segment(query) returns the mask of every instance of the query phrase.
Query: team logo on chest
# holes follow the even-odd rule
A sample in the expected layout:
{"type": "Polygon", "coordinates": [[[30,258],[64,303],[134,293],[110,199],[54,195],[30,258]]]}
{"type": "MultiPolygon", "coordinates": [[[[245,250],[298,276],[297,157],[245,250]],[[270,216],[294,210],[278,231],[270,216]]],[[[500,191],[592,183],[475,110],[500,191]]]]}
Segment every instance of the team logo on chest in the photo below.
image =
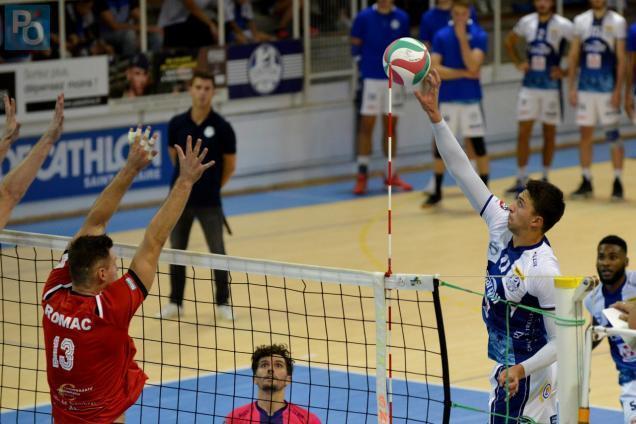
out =
{"type": "Polygon", "coordinates": [[[206,138],[210,138],[214,136],[215,132],[214,128],[213,127],[208,125],[204,130],[204,132],[203,133],[206,138]]]}
{"type": "Polygon", "coordinates": [[[396,29],[400,28],[400,24],[399,20],[396,19],[392,19],[390,25],[393,30],[398,30],[396,29]]]}

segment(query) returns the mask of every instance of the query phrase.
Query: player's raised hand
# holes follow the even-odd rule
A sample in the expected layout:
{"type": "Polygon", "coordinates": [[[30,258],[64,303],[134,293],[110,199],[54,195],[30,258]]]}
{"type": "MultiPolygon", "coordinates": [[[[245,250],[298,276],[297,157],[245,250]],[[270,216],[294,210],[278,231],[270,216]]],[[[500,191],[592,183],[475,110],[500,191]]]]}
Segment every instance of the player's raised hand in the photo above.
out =
{"type": "Polygon", "coordinates": [[[179,178],[182,178],[192,183],[198,181],[204,171],[213,166],[215,162],[211,161],[204,163],[203,162],[207,154],[208,149],[204,148],[201,152],[202,139],[198,139],[194,147],[192,145],[192,137],[188,136],[186,144],[186,148],[185,153],[179,145],[175,145],[177,152],[179,163],[179,178]]]}
{"type": "Polygon", "coordinates": [[[17,121],[16,114],[16,104],[15,99],[5,95],[3,99],[4,103],[5,117],[6,115],[4,133],[2,139],[2,143],[12,144],[19,136],[19,131],[21,124],[17,121]]]}
{"type": "Polygon", "coordinates": [[[64,94],[60,93],[57,97],[54,115],[46,131],[43,135],[43,137],[48,138],[51,143],[54,143],[59,140],[63,130],[64,114],[64,94]]]}
{"type": "Polygon", "coordinates": [[[425,79],[422,87],[422,91],[416,91],[414,93],[420,104],[433,123],[437,123],[441,121],[442,117],[439,111],[438,99],[441,80],[439,73],[436,69],[431,69],[431,70],[425,79]]]}
{"type": "Polygon", "coordinates": [[[130,144],[130,148],[127,160],[127,166],[130,166],[135,172],[139,172],[149,165],[152,160],[158,153],[155,147],[157,142],[158,134],[156,133],[151,136],[151,128],[149,125],[144,132],[141,126],[138,126],[136,130],[130,129],[128,134],[130,144]]]}

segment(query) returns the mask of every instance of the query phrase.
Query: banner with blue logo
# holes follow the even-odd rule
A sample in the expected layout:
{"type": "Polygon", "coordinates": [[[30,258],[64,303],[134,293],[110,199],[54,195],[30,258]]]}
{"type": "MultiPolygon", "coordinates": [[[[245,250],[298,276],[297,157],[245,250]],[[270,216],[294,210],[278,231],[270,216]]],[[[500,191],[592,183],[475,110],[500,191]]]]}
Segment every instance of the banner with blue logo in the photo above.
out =
{"type": "MultiPolygon", "coordinates": [[[[128,135],[129,127],[123,127],[96,131],[71,133],[65,133],[52,149],[47,159],[38,173],[36,178],[21,202],[49,200],[100,193],[123,166],[126,160],[129,148],[128,135]]],[[[157,144],[159,152],[151,164],[138,175],[130,189],[137,189],[168,185],[173,171],[166,144],[167,136],[167,124],[152,125],[152,131],[160,133],[157,144]]],[[[2,164],[1,170],[3,177],[24,158],[39,138],[29,137],[17,141],[11,148],[2,164]]]]}
{"type": "Polygon", "coordinates": [[[230,99],[253,97],[299,92],[303,90],[303,48],[301,40],[285,40],[276,42],[247,45],[234,45],[228,47],[227,61],[228,90],[230,99]]]}

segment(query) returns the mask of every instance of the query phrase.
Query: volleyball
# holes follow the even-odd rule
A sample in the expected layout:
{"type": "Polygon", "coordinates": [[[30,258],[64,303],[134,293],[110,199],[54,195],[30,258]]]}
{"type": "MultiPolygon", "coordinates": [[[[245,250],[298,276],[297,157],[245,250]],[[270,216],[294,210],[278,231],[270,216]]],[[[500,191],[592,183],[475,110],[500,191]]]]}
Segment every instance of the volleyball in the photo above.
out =
{"type": "Polygon", "coordinates": [[[392,72],[393,81],[398,84],[408,87],[412,87],[420,83],[427,75],[431,66],[431,59],[427,47],[421,42],[413,38],[407,37],[403,37],[392,42],[385,50],[383,57],[383,68],[388,77],[390,69],[392,72]]]}

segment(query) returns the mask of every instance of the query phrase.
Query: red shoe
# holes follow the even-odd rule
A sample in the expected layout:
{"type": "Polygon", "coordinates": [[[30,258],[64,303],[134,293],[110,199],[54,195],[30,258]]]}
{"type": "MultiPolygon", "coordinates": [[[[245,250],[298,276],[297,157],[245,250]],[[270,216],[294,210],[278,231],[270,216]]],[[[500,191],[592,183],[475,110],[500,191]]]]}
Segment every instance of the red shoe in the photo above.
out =
{"type": "Polygon", "coordinates": [[[353,194],[358,195],[362,195],[366,193],[367,189],[367,184],[368,178],[367,174],[360,173],[357,175],[356,184],[354,188],[353,193],[353,194]]]}
{"type": "Polygon", "coordinates": [[[413,190],[413,186],[400,178],[398,174],[394,174],[390,182],[389,180],[385,178],[385,185],[389,185],[389,184],[394,187],[403,191],[411,191],[413,190]]]}

